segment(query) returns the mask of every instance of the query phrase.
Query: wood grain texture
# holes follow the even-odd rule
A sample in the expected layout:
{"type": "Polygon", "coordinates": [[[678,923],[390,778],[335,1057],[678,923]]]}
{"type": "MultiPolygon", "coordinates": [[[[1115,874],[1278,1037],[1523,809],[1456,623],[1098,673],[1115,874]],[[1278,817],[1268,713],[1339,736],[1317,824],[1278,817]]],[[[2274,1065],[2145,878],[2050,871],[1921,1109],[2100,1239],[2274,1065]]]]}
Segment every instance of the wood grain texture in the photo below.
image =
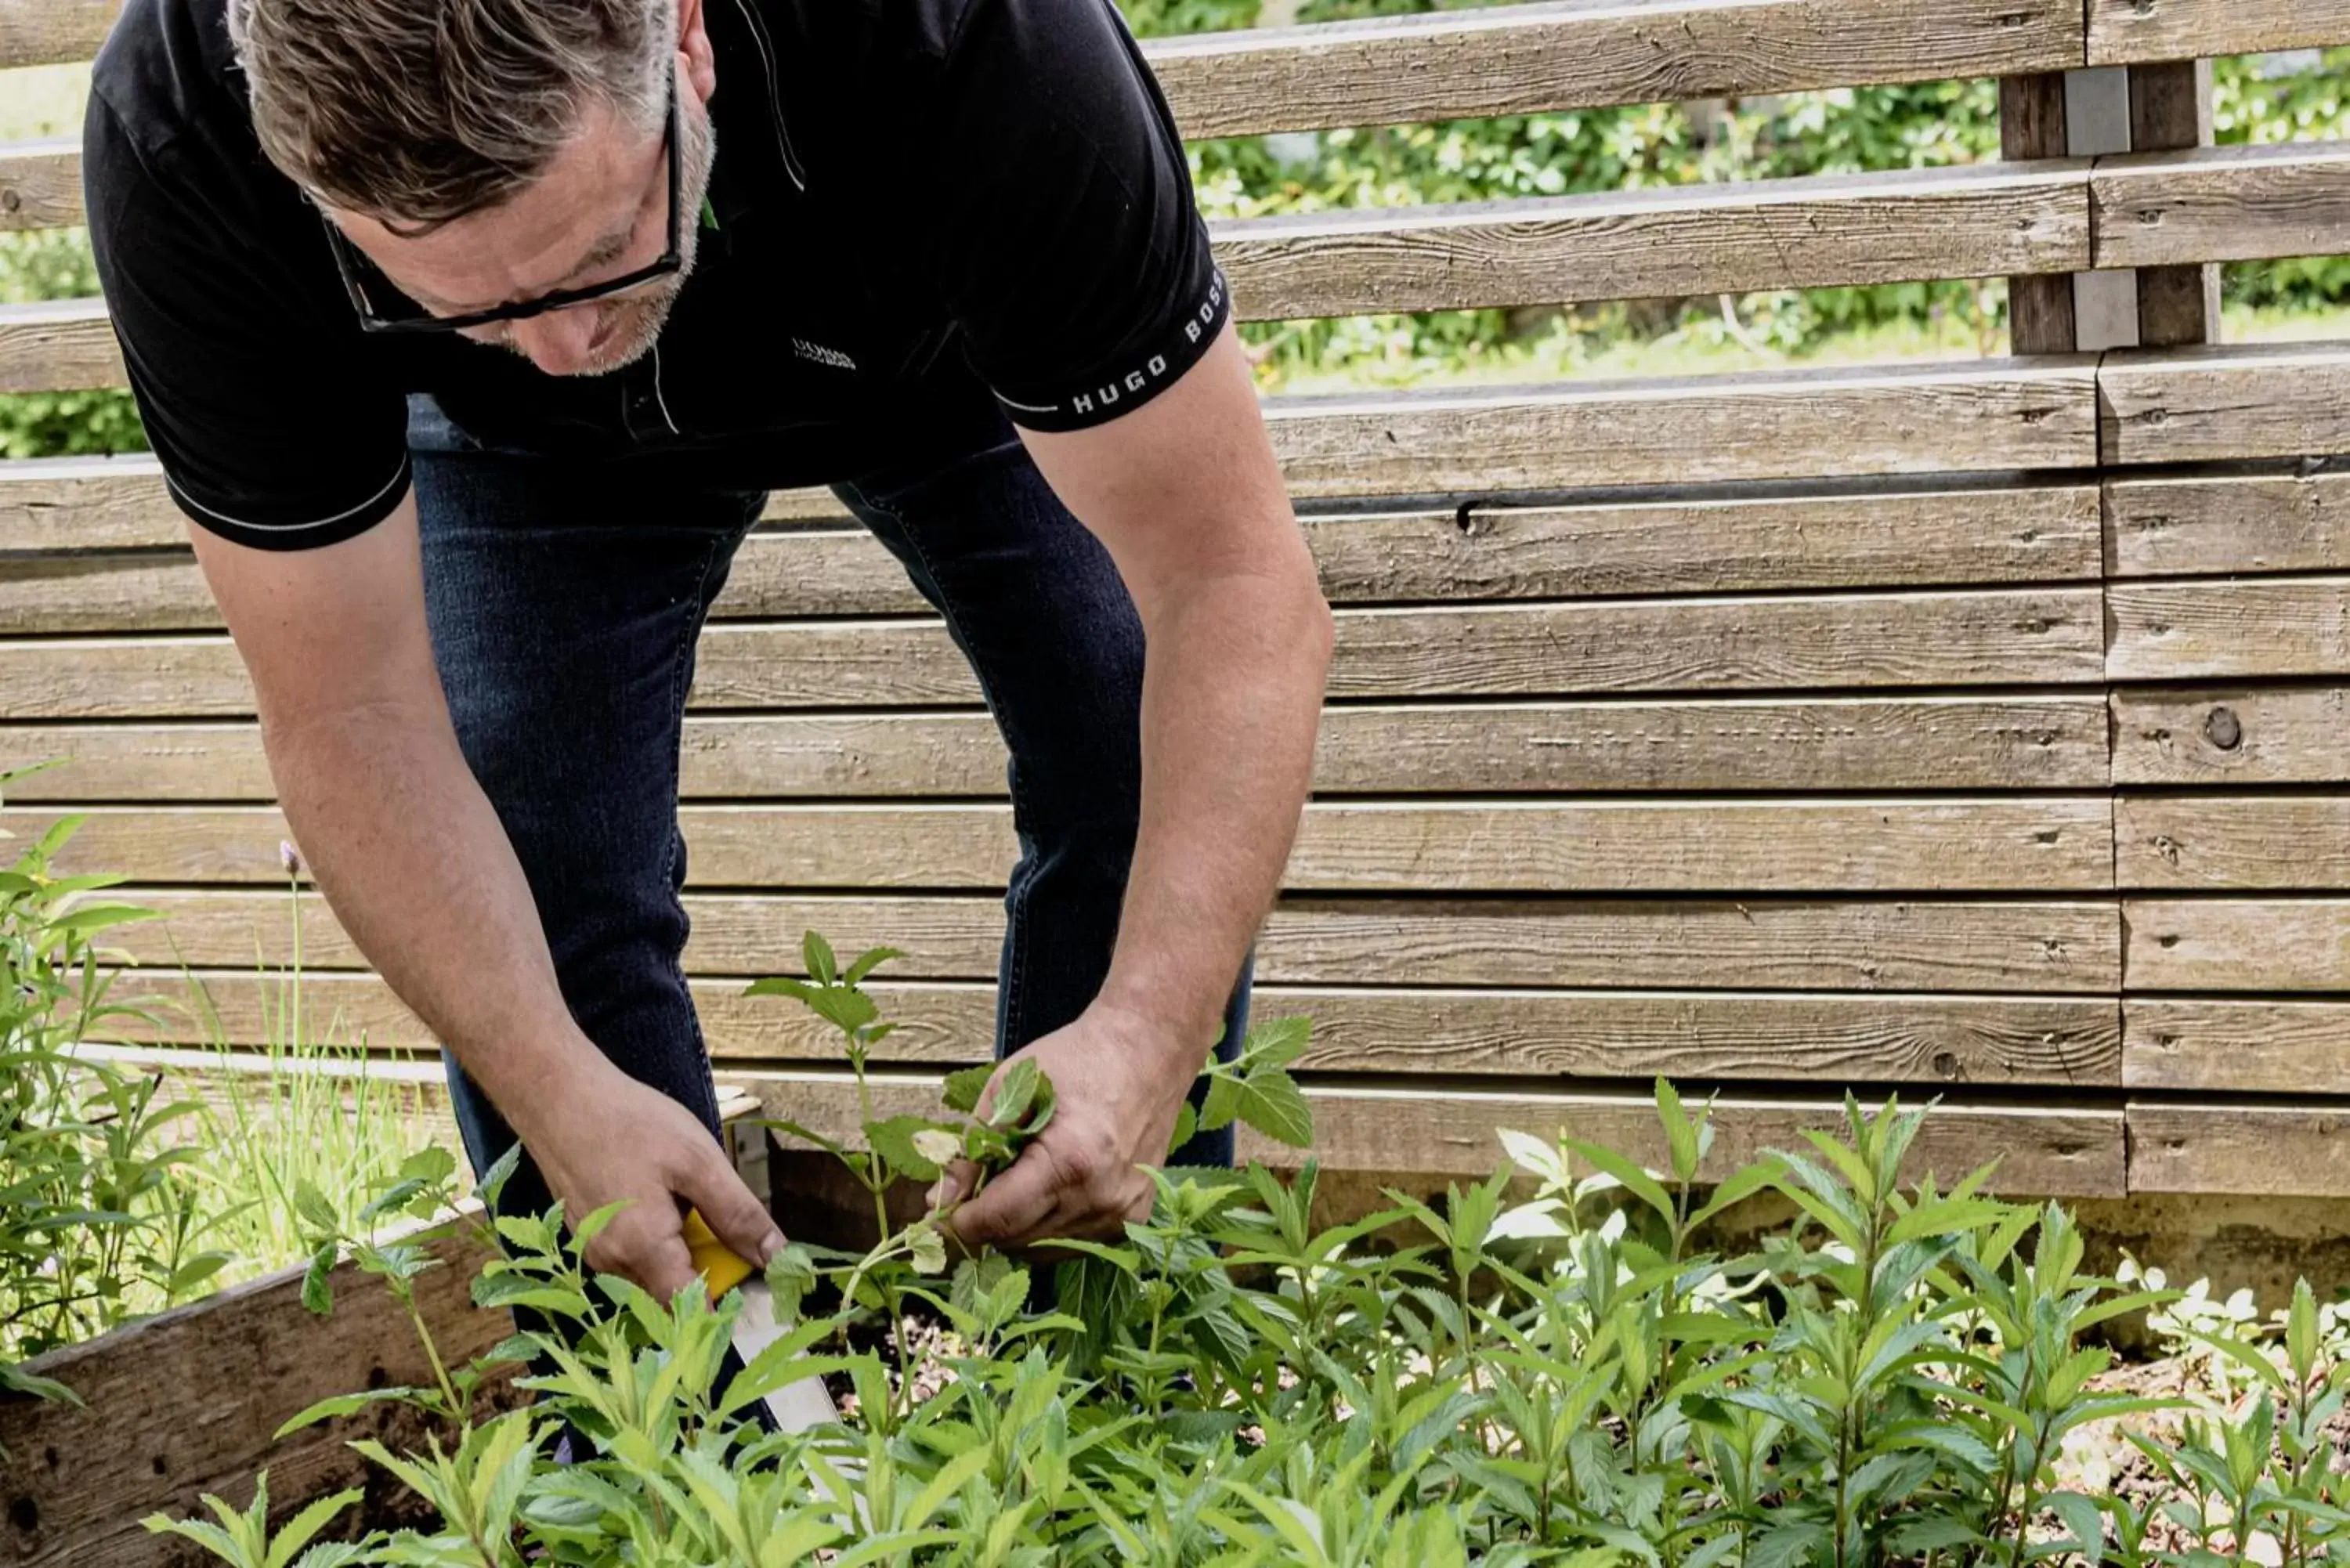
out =
{"type": "MultiPolygon", "coordinates": [[[[0,1484],[0,1561],[27,1568],[178,1568],[213,1560],[161,1542],[139,1522],[153,1510],[203,1516],[198,1494],[211,1490],[245,1505],[256,1469],[269,1469],[273,1502],[289,1512],[303,1501],[348,1486],[364,1486],[374,1507],[392,1503],[397,1488],[346,1445],[370,1437],[398,1450],[424,1440],[425,1423],[390,1406],[316,1426],[274,1443],[270,1435],[283,1421],[320,1398],[371,1386],[431,1383],[432,1375],[409,1321],[381,1284],[347,1262],[334,1272],[336,1311],[321,1318],[301,1307],[302,1267],[285,1271],[31,1363],[28,1370],[62,1380],[84,1398],[87,1407],[0,1397],[0,1442],[16,1459],[0,1484]]],[[[480,1356],[513,1330],[508,1314],[473,1309],[467,1290],[484,1255],[465,1239],[437,1247],[449,1266],[420,1276],[417,1303],[447,1359],[480,1356]]]]}
{"type": "MultiPolygon", "coordinates": [[[[1739,495],[1534,508],[1482,507],[1305,518],[1302,524],[1335,603],[1582,597],[1817,587],[2092,580],[2099,575],[2097,490],[2085,483],[1918,489],[1868,487],[1858,493],[1739,495]]],[[[0,629],[14,631],[165,631],[218,625],[190,557],[172,551],[184,529],[149,461],[122,459],[0,463],[0,552],[131,551],[118,560],[0,559],[0,629]],[[47,580],[61,575],[74,586],[51,592],[47,580]]],[[[893,558],[861,528],[754,534],[744,540],[712,612],[719,619],[921,614],[929,610],[893,558]]]]}
{"type": "Polygon", "coordinates": [[[2114,575],[2124,577],[2265,572],[2350,570],[2350,468],[2303,464],[2287,472],[2115,478],[2105,483],[2108,556],[2114,575]]]}
{"type": "Polygon", "coordinates": [[[0,231],[57,228],[82,223],[79,141],[61,140],[0,145],[0,231]]]}
{"type": "Polygon", "coordinates": [[[1553,486],[1722,482],[1791,477],[2083,467],[2094,463],[2095,359],[2072,356],[1896,368],[1750,373],[1642,381],[1564,383],[1554,387],[1445,389],[1269,400],[1267,421],[1293,493],[1305,497],[1498,491],[1553,486]]]}
{"type": "Polygon", "coordinates": [[[77,61],[92,58],[120,7],[120,0],[0,0],[0,68],[77,61]]]}
{"type": "Polygon", "coordinates": [[[126,381],[120,351],[102,303],[92,299],[0,306],[0,392],[74,390],[123,386],[126,381]]]}
{"type": "Polygon", "coordinates": [[[2087,59],[2090,66],[2175,60],[2331,45],[2350,40],[2350,0],[2087,0],[2087,59]]]}
{"type": "MultiPolygon", "coordinates": [[[[1325,794],[1601,792],[1619,790],[1892,790],[1927,788],[2100,788],[2108,779],[2104,702],[2089,693],[2043,698],[1846,699],[1345,707],[1326,711],[1321,725],[1314,786],[1325,794]]],[[[679,789],[685,799],[994,796],[1005,794],[1005,749],[986,712],[843,716],[693,717],[684,725],[679,789]]],[[[72,761],[12,786],[11,799],[270,801],[276,794],[255,724],[196,723],[0,724],[0,771],[55,758],[72,761]]]]}
{"type": "MultiPolygon", "coordinates": [[[[2243,1104],[2211,1098],[2181,1101],[2132,1098],[2127,1104],[2129,1190],[2135,1192],[2322,1197],[2350,1195],[2350,1110],[2336,1103],[2243,1104]]],[[[2295,1092],[2314,1097],[2319,1087],[2304,1080],[2295,1092]]]]}
{"type": "Polygon", "coordinates": [[[2350,888],[2350,794],[2122,794],[2116,801],[2117,883],[2124,888],[2312,889],[2350,888]]]}
{"type": "Polygon", "coordinates": [[[2295,345],[2245,345],[2117,351],[2107,356],[2099,377],[2103,461],[2109,464],[2172,463],[2331,453],[2350,445],[2350,342],[2295,345]]]}
{"type": "MultiPolygon", "coordinates": [[[[2350,898],[2131,898],[2123,903],[2127,986],[2142,991],[2350,992],[2350,898]]],[[[2312,1080],[2303,1079],[2287,1087],[2306,1088],[2312,1080]]]]}
{"type": "MultiPolygon", "coordinates": [[[[1300,1067],[1312,1072],[1638,1079],[1643,1078],[2035,1084],[2107,1087],[2120,1083],[2120,1012],[2112,999],[1887,995],[1856,997],[1781,992],[1325,988],[1263,985],[1255,992],[1254,1017],[1309,1016],[1315,1031],[1300,1067]]],[[[878,1064],[952,1065],[989,1060],[997,1012],[992,983],[874,981],[868,988],[896,1029],[872,1054],[878,1064]]],[[[741,981],[695,981],[693,997],[712,1058],[723,1065],[779,1061],[839,1063],[838,1032],[793,1002],[743,996],[741,981]]],[[[308,976],[305,1006],[339,1018],[377,1049],[431,1049],[431,1037],[374,975],[308,976]]],[[[272,988],[242,973],[197,975],[228,1038],[245,1044],[265,1042],[272,988]]],[[[160,1033],[131,1026],[139,1039],[192,1039],[182,980],[158,981],[160,1033]]]]}
{"type": "MultiPolygon", "coordinates": [[[[1306,811],[1286,879],[1293,889],[1350,892],[2086,892],[2112,886],[2112,812],[2101,794],[1989,797],[1378,803],[1315,804],[1306,811]]],[[[980,805],[695,805],[681,810],[695,887],[977,890],[1000,888],[1015,855],[1007,806],[980,805]]],[[[60,862],[77,870],[109,869],[138,881],[282,885],[278,845],[290,835],[273,806],[94,807],[60,862]]],[[[39,833],[60,814],[51,807],[0,807],[0,829],[39,833]]]]}
{"type": "Polygon", "coordinates": [[[2350,224],[2350,143],[2297,141],[2131,154],[2099,160],[2092,177],[2096,266],[2144,266],[2316,255],[2339,251],[2350,224]]]}
{"type": "MultiPolygon", "coordinates": [[[[1801,477],[2085,467],[2096,461],[2094,362],[2065,358],[1918,367],[1756,373],[1646,380],[1267,400],[1267,421],[1293,495],[1327,497],[1801,477]]],[[[120,357],[98,301],[0,306],[0,392],[121,385],[120,357]]]]}
{"type": "Polygon", "coordinates": [[[1563,108],[1759,94],[1801,88],[2058,69],[2082,62],[2084,41],[2079,6],[2015,0],[1668,0],[1637,5],[1582,0],[1154,40],[1144,47],[1187,138],[1543,111],[1563,108]]]}
{"type": "MultiPolygon", "coordinates": [[[[2002,160],[2010,163],[2064,158],[2070,151],[2064,72],[2053,71],[2005,76],[2000,81],[2000,123],[2002,160]]],[[[2070,276],[2024,274],[2009,277],[2010,337],[2012,352],[2030,355],[2071,353],[2079,347],[2074,282],[2070,276]]]]}
{"type": "MultiPolygon", "coordinates": [[[[1481,1091],[1308,1083],[1304,1089],[1316,1123],[1315,1154],[1326,1169],[1478,1178],[1490,1175],[1504,1162],[1496,1132],[1506,1127],[1548,1137],[1565,1134],[1596,1141],[1654,1167],[1666,1157],[1652,1099],[1647,1092],[1547,1092],[1513,1088],[1481,1091]]],[[[1987,1189],[2016,1196],[2114,1196],[2122,1193],[2125,1172],[2122,1112],[2117,1108],[2079,1104],[2021,1105],[1946,1101],[1925,1115],[1903,1169],[1905,1185],[1933,1173],[1944,1189],[1983,1164],[1998,1163],[1987,1189]]],[[[1841,1098],[1757,1094],[1723,1095],[1713,1101],[1714,1139],[1700,1178],[1714,1181],[1770,1149],[1802,1148],[1806,1127],[1841,1133],[1846,1125],[1841,1098]]],[[[771,1115],[795,1119],[829,1137],[855,1127],[858,1118],[854,1081],[837,1072],[770,1070],[730,1072],[728,1080],[758,1095],[771,1115]]],[[[883,1080],[875,1098],[879,1114],[920,1111],[936,1104],[937,1079],[925,1074],[883,1080]]],[[[1240,1158],[1295,1168],[1301,1156],[1243,1130],[1240,1158]]],[[[1884,1098],[1863,1093],[1863,1103],[1875,1110],[1884,1098]]]]}
{"type": "Polygon", "coordinates": [[[2022,168],[1990,163],[1885,174],[1837,175],[1599,192],[1555,198],[1400,208],[1367,208],[1229,222],[1214,227],[1215,246],[1243,319],[1275,319],[1544,304],[2077,270],[2090,265],[2086,161],[2022,168]]]}
{"type": "Polygon", "coordinates": [[[2339,1093],[2350,1081],[2350,1002],[2132,998],[2126,1002],[2126,1083],[2131,1088],[2214,1093],[2262,1093],[2309,1096],[2339,1093]]]}
{"type": "Polygon", "coordinates": [[[2350,576],[2328,576],[2201,582],[2149,582],[2116,584],[2107,594],[2111,644],[2106,659],[2109,677],[2122,680],[2350,674],[2350,576]]]}
{"type": "MultiPolygon", "coordinates": [[[[1297,898],[1272,909],[1257,946],[1256,976],[1265,984],[1729,988],[1783,990],[2112,992],[2121,985],[2121,921],[2111,901],[1449,899],[1297,898]]],[[[819,929],[844,952],[890,944],[906,953],[883,971],[891,979],[993,979],[1005,922],[1000,899],[978,896],[691,894],[684,900],[691,928],[684,965],[698,977],[752,977],[796,970],[799,933],[819,929]]],[[[118,895],[164,917],[109,933],[116,944],[142,964],[238,969],[289,958],[296,912],[284,890],[130,888],[118,895]]],[[[300,897],[302,959],[311,970],[365,968],[365,961],[314,892],[300,897]]]]}
{"type": "Polygon", "coordinates": [[[2231,784],[2350,783],[2350,687],[2119,688],[2112,695],[2113,776],[2120,784],[2219,786],[2231,784]]]}
{"type": "MultiPolygon", "coordinates": [[[[2212,61],[2205,59],[2134,65],[2127,71],[2130,151],[2148,153],[2210,146],[2214,133],[2212,61]]],[[[2190,257],[2182,265],[2137,266],[2137,344],[2152,348],[2218,342],[2220,337],[2220,270],[2201,258],[2190,257]]]]}

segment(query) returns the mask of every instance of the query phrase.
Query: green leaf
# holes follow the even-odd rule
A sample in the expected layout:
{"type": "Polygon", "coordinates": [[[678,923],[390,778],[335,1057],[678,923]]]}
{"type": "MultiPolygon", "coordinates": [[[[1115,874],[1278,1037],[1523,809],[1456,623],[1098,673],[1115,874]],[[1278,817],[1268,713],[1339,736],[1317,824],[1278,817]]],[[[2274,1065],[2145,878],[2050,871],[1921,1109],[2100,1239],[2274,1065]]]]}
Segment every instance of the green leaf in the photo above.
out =
{"type": "Polygon", "coordinates": [[[1636,1164],[1613,1150],[1581,1139],[1566,1138],[1561,1141],[1588,1164],[1607,1175],[1669,1221],[1675,1215],[1675,1202],[1657,1179],[1636,1164]]]}
{"type": "Polygon", "coordinates": [[[1229,1072],[1218,1071],[1211,1075],[1207,1092],[1196,1117],[1197,1128],[1201,1131],[1214,1131],[1232,1125],[1240,1116],[1241,1090],[1239,1079],[1229,1072]]]}
{"type": "Polygon", "coordinates": [[[937,1181],[943,1168],[914,1145],[915,1134],[934,1130],[950,1131],[926,1116],[901,1115],[865,1124],[864,1130],[869,1146],[895,1173],[922,1182],[937,1181]]]}
{"type": "Polygon", "coordinates": [[[314,1501],[281,1527],[270,1545],[265,1568],[287,1568],[296,1556],[332,1519],[362,1501],[363,1491],[356,1488],[314,1501]]]}
{"type": "Polygon", "coordinates": [[[839,979],[834,953],[828,942],[814,929],[804,931],[802,954],[806,973],[822,986],[830,987],[839,979]]]}
{"type": "Polygon", "coordinates": [[[1176,1151],[1191,1141],[1198,1130],[1199,1119],[1197,1108],[1187,1099],[1179,1108],[1176,1123],[1170,1140],[1168,1154],[1170,1160],[1176,1151]]]}
{"type": "Polygon", "coordinates": [[[1000,1129],[1018,1127],[1037,1096],[1043,1075],[1034,1057],[1024,1057],[1014,1061],[1005,1069],[986,1117],[990,1125],[1000,1129]]]}
{"type": "Polygon", "coordinates": [[[743,993],[747,997],[779,995],[788,996],[812,1006],[818,991],[803,981],[792,977],[775,976],[759,979],[750,983],[743,993]]]}
{"type": "Polygon", "coordinates": [[[1677,1092],[1667,1079],[1659,1075],[1655,1081],[1655,1102],[1667,1136],[1672,1176],[1683,1184],[1694,1181],[1700,1159],[1699,1141],[1696,1128],[1685,1113],[1677,1092]]]}
{"type": "Polygon", "coordinates": [[[318,1246],[310,1258],[301,1289],[300,1299],[304,1308],[315,1314],[323,1316],[332,1313],[332,1294],[329,1276],[337,1262],[339,1251],[338,1243],[330,1239],[318,1246]]]}
{"type": "Polygon", "coordinates": [[[950,1109],[965,1114],[974,1114],[980,1096],[995,1071],[993,1064],[983,1064],[956,1071],[946,1075],[941,1089],[942,1101],[950,1109]]]}
{"type": "Polygon", "coordinates": [[[916,1272],[925,1275],[942,1275],[948,1266],[945,1238],[935,1224],[924,1221],[909,1228],[905,1234],[910,1246],[910,1262],[916,1272]]]}
{"type": "Polygon", "coordinates": [[[906,956],[901,950],[889,947],[875,947],[859,955],[850,965],[842,977],[845,983],[854,985],[858,983],[881,963],[906,956]]]}
{"type": "Polygon", "coordinates": [[[1246,1035],[1242,1053],[1242,1063],[1247,1067],[1285,1068],[1299,1059],[1310,1046],[1312,1022],[1305,1016],[1291,1016],[1268,1021],[1253,1025],[1246,1035]]]}
{"type": "Polygon", "coordinates": [[[429,1391],[409,1386],[394,1386],[337,1396],[317,1401],[285,1422],[274,1432],[272,1441],[281,1439],[294,1432],[325,1420],[349,1415],[369,1405],[389,1401],[408,1402],[429,1391]]]}
{"type": "Polygon", "coordinates": [[[314,1183],[306,1178],[297,1181],[295,1197],[295,1207],[297,1216],[315,1231],[332,1233],[338,1230],[339,1219],[332,1204],[314,1183]]]}
{"type": "Polygon", "coordinates": [[[1314,1142],[1312,1112],[1298,1085],[1287,1072],[1274,1068],[1250,1072],[1240,1084],[1239,1117],[1246,1126],[1268,1137],[1292,1147],[1310,1147],[1314,1142]]]}

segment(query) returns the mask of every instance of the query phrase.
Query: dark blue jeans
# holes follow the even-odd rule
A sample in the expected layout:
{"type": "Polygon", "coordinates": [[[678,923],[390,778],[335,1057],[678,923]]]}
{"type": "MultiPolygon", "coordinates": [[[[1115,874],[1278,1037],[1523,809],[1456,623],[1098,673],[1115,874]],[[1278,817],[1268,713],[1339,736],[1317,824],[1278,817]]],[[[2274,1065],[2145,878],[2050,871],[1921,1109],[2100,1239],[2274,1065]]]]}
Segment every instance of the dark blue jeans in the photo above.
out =
{"type": "MultiPolygon", "coordinates": [[[[420,399],[411,421],[428,614],[436,657],[463,754],[505,828],[531,886],[566,1001],[586,1035],[627,1073],[681,1101],[717,1131],[712,1078],[680,959],[689,926],[680,898],[688,869],[676,815],[681,727],[700,630],[765,493],[700,487],[679,460],[580,463],[484,449],[420,399]]],[[[1010,750],[1009,784],[1021,853],[1008,875],[994,1049],[1001,1056],[1070,1022],[1092,1002],[1107,971],[1139,819],[1143,631],[1106,549],[1058,502],[1007,425],[1000,441],[949,460],[860,475],[836,492],[901,563],[969,659],[1010,750]]],[[[477,1171],[502,1156],[515,1137],[494,1106],[452,1061],[456,1117],[477,1171]]],[[[507,1208],[538,1209],[549,1200],[543,1179],[525,1158],[508,1189],[507,1208]]],[[[1170,1163],[1230,1164],[1230,1131],[1196,1139],[1170,1163]]],[[[1250,993],[1245,966],[1226,1008],[1225,1052],[1243,1035],[1250,993]]],[[[774,932],[776,968],[795,965],[799,932],[774,932]]]]}

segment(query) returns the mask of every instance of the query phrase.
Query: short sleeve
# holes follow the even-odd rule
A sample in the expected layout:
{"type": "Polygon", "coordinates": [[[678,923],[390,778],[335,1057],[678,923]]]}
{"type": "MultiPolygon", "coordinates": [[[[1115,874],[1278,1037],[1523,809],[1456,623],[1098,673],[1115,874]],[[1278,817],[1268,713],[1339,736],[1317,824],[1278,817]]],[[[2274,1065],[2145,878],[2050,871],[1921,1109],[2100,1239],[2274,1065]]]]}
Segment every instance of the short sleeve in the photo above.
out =
{"type": "Polygon", "coordinates": [[[323,237],[300,226],[318,222],[291,186],[252,154],[253,168],[202,143],[151,158],[138,148],[104,97],[93,95],[85,123],[85,196],[98,271],[145,430],[176,502],[196,525],[241,544],[279,551],[319,546],[358,535],[391,513],[409,488],[404,400],[391,380],[368,369],[356,320],[341,300],[323,237]]]}
{"type": "Polygon", "coordinates": [[[922,141],[947,167],[927,182],[934,203],[930,254],[973,365],[1015,424],[1046,431],[1087,428],[1132,410],[1172,384],[1208,349],[1230,312],[1226,291],[1196,208],[1186,158],[1173,119],[1135,43],[1108,0],[974,0],[948,53],[936,120],[922,141]]]}

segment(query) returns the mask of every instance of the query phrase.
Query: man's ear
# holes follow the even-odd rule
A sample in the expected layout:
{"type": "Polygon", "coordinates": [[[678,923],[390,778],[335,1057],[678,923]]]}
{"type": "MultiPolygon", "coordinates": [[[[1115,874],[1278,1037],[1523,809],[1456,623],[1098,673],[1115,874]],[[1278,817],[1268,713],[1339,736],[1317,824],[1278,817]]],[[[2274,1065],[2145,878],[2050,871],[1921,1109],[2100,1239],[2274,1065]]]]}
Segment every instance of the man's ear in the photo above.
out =
{"type": "Polygon", "coordinates": [[[679,0],[680,13],[678,48],[682,59],[684,76],[691,81],[697,97],[706,104],[715,90],[714,56],[704,22],[702,0],[679,0]]]}

